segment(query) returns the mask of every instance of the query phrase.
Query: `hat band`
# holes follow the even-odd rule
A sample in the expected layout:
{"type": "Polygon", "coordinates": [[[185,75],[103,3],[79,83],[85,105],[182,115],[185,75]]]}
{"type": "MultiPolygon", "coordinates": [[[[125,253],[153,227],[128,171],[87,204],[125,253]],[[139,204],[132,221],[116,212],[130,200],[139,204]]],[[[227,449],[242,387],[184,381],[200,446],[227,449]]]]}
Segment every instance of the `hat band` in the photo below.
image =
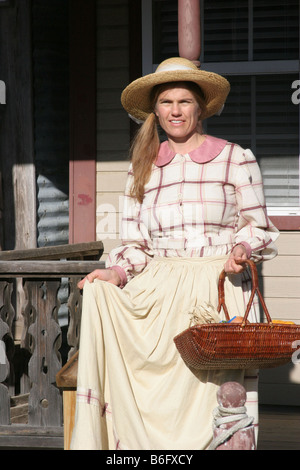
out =
{"type": "Polygon", "coordinates": [[[165,64],[167,65],[163,65],[158,68],[155,73],[169,71],[186,70],[190,70],[195,71],[195,68],[190,67],[179,64],[165,64]]]}

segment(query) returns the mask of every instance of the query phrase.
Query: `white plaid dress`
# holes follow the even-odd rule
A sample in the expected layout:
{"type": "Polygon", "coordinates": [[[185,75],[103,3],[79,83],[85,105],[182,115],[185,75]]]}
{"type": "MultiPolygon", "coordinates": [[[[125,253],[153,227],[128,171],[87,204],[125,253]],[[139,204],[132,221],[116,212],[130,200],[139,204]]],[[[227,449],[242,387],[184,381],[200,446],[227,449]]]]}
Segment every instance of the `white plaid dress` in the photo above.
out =
{"type": "MultiPolygon", "coordinates": [[[[173,155],[166,142],[162,144],[150,180],[147,184],[144,201],[141,205],[128,196],[133,174],[130,168],[125,198],[122,233],[122,245],[111,251],[106,266],[118,270],[122,279],[122,289],[108,282],[97,280],[84,286],[79,358],[76,418],[72,441],[72,449],[121,449],[125,450],[154,449],[207,449],[212,439],[213,410],[217,405],[216,391],[223,382],[234,381],[244,384],[247,394],[246,406],[249,416],[254,416],[256,429],[258,425],[257,372],[240,370],[192,371],[185,365],[174,345],[173,338],[189,326],[192,308],[208,304],[218,306],[218,278],[230,251],[238,243],[243,243],[249,256],[258,261],[269,259],[276,255],[274,241],[279,234],[267,217],[260,172],[253,154],[223,140],[208,137],[199,148],[188,155],[173,155]]],[[[233,280],[225,281],[225,298],[229,313],[245,312],[248,290],[242,276],[233,276],[233,280]]]]}

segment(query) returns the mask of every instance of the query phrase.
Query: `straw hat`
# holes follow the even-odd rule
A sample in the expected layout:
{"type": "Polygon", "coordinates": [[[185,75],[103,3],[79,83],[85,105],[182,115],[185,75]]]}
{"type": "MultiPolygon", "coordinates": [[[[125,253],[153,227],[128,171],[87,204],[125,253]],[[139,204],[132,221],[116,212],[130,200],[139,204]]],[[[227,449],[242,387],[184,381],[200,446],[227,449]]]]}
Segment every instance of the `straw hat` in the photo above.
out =
{"type": "Polygon", "coordinates": [[[205,119],[219,112],[223,106],[230,90],[230,84],[225,78],[215,73],[199,70],[195,64],[188,60],[183,58],[171,58],[164,61],[159,65],[154,73],[142,77],[130,83],[124,90],[121,96],[122,105],[129,115],[138,120],[144,121],[147,117],[153,111],[150,99],[151,90],[154,86],[165,83],[179,81],[190,81],[196,83],[201,89],[205,96],[206,110],[202,112],[201,119],[205,119]]]}

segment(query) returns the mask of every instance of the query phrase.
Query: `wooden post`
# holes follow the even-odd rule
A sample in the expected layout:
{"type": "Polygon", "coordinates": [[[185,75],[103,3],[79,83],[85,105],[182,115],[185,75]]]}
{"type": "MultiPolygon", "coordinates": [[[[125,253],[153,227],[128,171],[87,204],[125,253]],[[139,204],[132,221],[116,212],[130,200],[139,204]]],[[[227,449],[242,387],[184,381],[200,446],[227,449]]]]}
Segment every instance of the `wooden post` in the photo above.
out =
{"type": "Polygon", "coordinates": [[[8,4],[6,8],[1,8],[0,15],[0,35],[1,49],[0,62],[1,78],[6,84],[6,95],[5,113],[1,116],[0,139],[0,154],[1,170],[3,177],[3,207],[4,239],[2,249],[15,249],[36,248],[36,185],[34,157],[33,112],[32,78],[31,9],[31,0],[19,0],[8,4]]]}
{"type": "Polygon", "coordinates": [[[217,394],[217,398],[219,406],[215,411],[213,442],[210,447],[210,450],[256,450],[254,427],[253,422],[254,418],[247,416],[245,407],[246,399],[246,391],[242,385],[236,382],[227,382],[220,387],[217,394]]]}
{"type": "Polygon", "coordinates": [[[178,0],[178,38],[179,54],[180,56],[190,60],[200,67],[200,61],[199,61],[201,49],[200,22],[200,0],[178,0]]]}
{"type": "MultiPolygon", "coordinates": [[[[1,46],[0,63],[1,77],[4,81],[6,86],[5,112],[1,113],[0,140],[0,164],[2,177],[1,214],[1,249],[32,249],[36,247],[37,234],[36,209],[36,179],[34,157],[33,95],[32,56],[31,0],[21,0],[7,3],[6,8],[0,8],[0,40],[1,46]]],[[[14,321],[14,339],[18,341],[21,337],[23,325],[23,321],[21,313],[24,300],[24,295],[21,284],[18,279],[16,314],[14,321]]]]}
{"type": "Polygon", "coordinates": [[[70,73],[70,178],[69,243],[89,242],[96,240],[96,154],[97,150],[96,139],[96,45],[96,0],[70,0],[70,73]]]}

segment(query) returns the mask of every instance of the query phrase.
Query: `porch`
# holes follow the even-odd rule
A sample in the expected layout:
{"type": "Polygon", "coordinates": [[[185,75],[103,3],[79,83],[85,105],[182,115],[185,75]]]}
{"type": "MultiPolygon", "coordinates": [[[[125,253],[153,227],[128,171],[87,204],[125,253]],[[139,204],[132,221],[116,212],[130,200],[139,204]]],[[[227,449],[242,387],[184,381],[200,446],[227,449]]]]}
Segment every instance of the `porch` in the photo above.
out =
{"type": "MultiPolygon", "coordinates": [[[[263,405],[260,408],[260,427],[258,443],[258,450],[300,450],[300,407],[273,406],[263,405]]],[[[63,450],[63,444],[64,440],[62,426],[56,429],[36,427],[29,427],[25,424],[21,425],[14,425],[13,430],[7,426],[0,426],[0,450],[22,450],[26,449],[39,450],[42,448],[46,450],[63,450]]]]}
{"type": "MultiPolygon", "coordinates": [[[[63,428],[63,407],[62,394],[56,385],[56,375],[64,363],[72,357],[78,349],[80,329],[81,303],[81,292],[75,287],[80,278],[97,267],[103,251],[103,246],[101,242],[79,244],[20,251],[0,252],[0,346],[2,346],[0,358],[0,449],[35,449],[62,450],[64,445],[63,428]],[[59,318],[60,307],[63,303],[61,289],[65,292],[65,302],[68,312],[68,325],[61,326],[59,318]],[[16,340],[16,324],[23,326],[20,338],[16,340]]],[[[260,426],[258,450],[300,450],[300,407],[276,406],[260,405],[260,426]]]]}
{"type": "Polygon", "coordinates": [[[260,422],[259,427],[258,450],[300,450],[300,407],[261,405],[259,409],[259,420],[260,422]]]}

